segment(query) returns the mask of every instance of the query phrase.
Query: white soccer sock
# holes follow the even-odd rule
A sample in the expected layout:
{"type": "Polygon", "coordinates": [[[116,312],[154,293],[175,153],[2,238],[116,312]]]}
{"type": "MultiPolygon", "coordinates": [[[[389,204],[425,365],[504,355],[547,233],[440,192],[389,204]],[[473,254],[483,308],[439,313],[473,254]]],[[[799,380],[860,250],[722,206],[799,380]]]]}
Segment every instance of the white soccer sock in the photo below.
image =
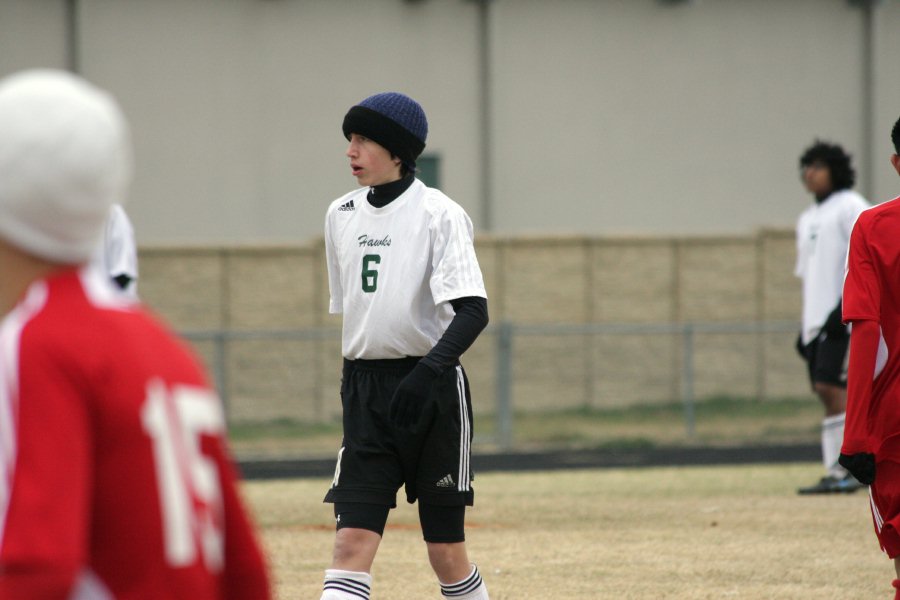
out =
{"type": "Polygon", "coordinates": [[[473,564],[471,574],[459,582],[451,584],[441,584],[441,592],[443,597],[455,600],[489,600],[487,589],[481,577],[476,565],[473,564]]]}
{"type": "Polygon", "coordinates": [[[372,578],[370,574],[363,572],[358,572],[333,569],[326,569],[322,595],[320,600],[369,600],[372,578]]]}
{"type": "Polygon", "coordinates": [[[847,472],[843,467],[839,465],[838,460],[843,441],[845,418],[845,412],[841,414],[827,417],[822,421],[822,457],[825,468],[828,475],[841,479],[847,476],[847,472]]]}

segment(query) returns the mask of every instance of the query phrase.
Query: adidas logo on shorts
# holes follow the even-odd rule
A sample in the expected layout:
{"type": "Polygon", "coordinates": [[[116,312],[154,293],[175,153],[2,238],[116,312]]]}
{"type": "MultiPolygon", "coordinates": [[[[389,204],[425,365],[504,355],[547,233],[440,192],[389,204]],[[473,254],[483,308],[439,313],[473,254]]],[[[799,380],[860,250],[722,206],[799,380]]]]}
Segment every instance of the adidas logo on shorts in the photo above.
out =
{"type": "Polygon", "coordinates": [[[448,474],[438,481],[436,484],[437,487],[445,488],[449,488],[454,487],[455,483],[451,475],[448,474]]]}
{"type": "Polygon", "coordinates": [[[338,208],[338,211],[352,211],[355,209],[353,200],[350,200],[350,201],[342,205],[338,208]]]}

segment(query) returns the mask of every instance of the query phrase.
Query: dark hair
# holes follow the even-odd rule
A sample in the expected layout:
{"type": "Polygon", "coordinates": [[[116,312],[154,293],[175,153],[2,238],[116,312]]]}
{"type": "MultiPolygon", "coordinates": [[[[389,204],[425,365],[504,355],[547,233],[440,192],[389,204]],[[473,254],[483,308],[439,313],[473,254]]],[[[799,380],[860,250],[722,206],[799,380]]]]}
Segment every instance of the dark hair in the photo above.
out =
{"type": "Polygon", "coordinates": [[[895,149],[895,153],[900,154],[900,118],[898,118],[893,127],[891,134],[891,138],[895,149]]]}
{"type": "Polygon", "coordinates": [[[817,139],[812,146],[806,149],[800,159],[801,169],[816,162],[820,162],[826,165],[830,172],[833,191],[837,191],[852,188],[856,179],[856,173],[851,164],[851,157],[840,145],[828,143],[817,139]]]}

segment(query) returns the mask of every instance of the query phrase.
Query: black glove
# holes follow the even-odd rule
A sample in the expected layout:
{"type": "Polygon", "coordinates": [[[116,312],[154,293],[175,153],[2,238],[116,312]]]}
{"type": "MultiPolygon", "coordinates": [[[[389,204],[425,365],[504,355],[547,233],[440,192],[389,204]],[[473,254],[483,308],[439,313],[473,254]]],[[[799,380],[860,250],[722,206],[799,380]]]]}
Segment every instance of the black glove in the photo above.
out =
{"type": "Polygon", "coordinates": [[[391,400],[389,411],[389,416],[392,422],[399,427],[404,428],[412,427],[417,423],[430,394],[433,382],[437,375],[435,371],[426,365],[420,362],[413,369],[399,384],[391,400]]]}
{"type": "Polygon", "coordinates": [[[847,334],[847,328],[842,321],[842,303],[839,303],[835,309],[830,313],[823,325],[822,330],[828,339],[839,339],[845,337],[847,334]]]}
{"type": "Polygon", "coordinates": [[[850,455],[840,454],[838,463],[846,469],[861,483],[865,485],[871,485],[875,479],[875,459],[874,454],[868,453],[858,453],[850,455]]]}
{"type": "Polygon", "coordinates": [[[795,344],[795,348],[799,355],[805,360],[807,359],[805,352],[805,346],[802,340],[802,332],[798,334],[795,344]]]}

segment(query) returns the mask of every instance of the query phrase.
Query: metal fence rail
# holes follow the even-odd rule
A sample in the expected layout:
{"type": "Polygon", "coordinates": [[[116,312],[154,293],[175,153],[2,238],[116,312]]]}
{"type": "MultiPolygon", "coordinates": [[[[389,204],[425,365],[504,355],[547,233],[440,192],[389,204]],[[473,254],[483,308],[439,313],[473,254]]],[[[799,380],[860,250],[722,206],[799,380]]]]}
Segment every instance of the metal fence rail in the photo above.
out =
{"type": "MultiPolygon", "coordinates": [[[[512,367],[515,354],[514,339],[523,337],[571,335],[575,336],[594,335],[615,335],[680,336],[682,341],[681,388],[681,398],[684,409],[684,419],[687,436],[693,436],[695,429],[695,408],[696,396],[694,387],[695,359],[694,344],[696,334],[745,334],[792,333],[799,331],[799,323],[795,321],[743,321],[739,322],[703,322],[624,324],[523,325],[503,322],[496,326],[497,373],[495,395],[497,422],[497,444],[506,449],[513,447],[514,404],[512,367]]],[[[763,368],[760,360],[757,368],[763,368]]]]}
{"type": "MultiPolygon", "coordinates": [[[[494,337],[494,371],[495,442],[500,448],[508,449],[514,446],[514,413],[516,408],[514,366],[522,339],[575,336],[673,336],[680,340],[680,360],[677,392],[683,405],[684,425],[688,436],[694,435],[696,394],[695,385],[695,344],[697,336],[707,334],[754,335],[761,339],[764,334],[793,334],[799,330],[799,324],[793,321],[688,322],[678,323],[554,324],[528,325],[505,321],[488,326],[484,337],[494,337]]],[[[335,327],[279,330],[239,330],[183,331],[181,336],[191,342],[212,343],[211,367],[213,379],[227,410],[234,399],[228,384],[230,380],[226,352],[229,343],[251,340],[291,341],[340,340],[340,330],[335,327]]],[[[763,387],[765,365],[762,356],[764,344],[756,343],[758,389],[763,387]]]]}

